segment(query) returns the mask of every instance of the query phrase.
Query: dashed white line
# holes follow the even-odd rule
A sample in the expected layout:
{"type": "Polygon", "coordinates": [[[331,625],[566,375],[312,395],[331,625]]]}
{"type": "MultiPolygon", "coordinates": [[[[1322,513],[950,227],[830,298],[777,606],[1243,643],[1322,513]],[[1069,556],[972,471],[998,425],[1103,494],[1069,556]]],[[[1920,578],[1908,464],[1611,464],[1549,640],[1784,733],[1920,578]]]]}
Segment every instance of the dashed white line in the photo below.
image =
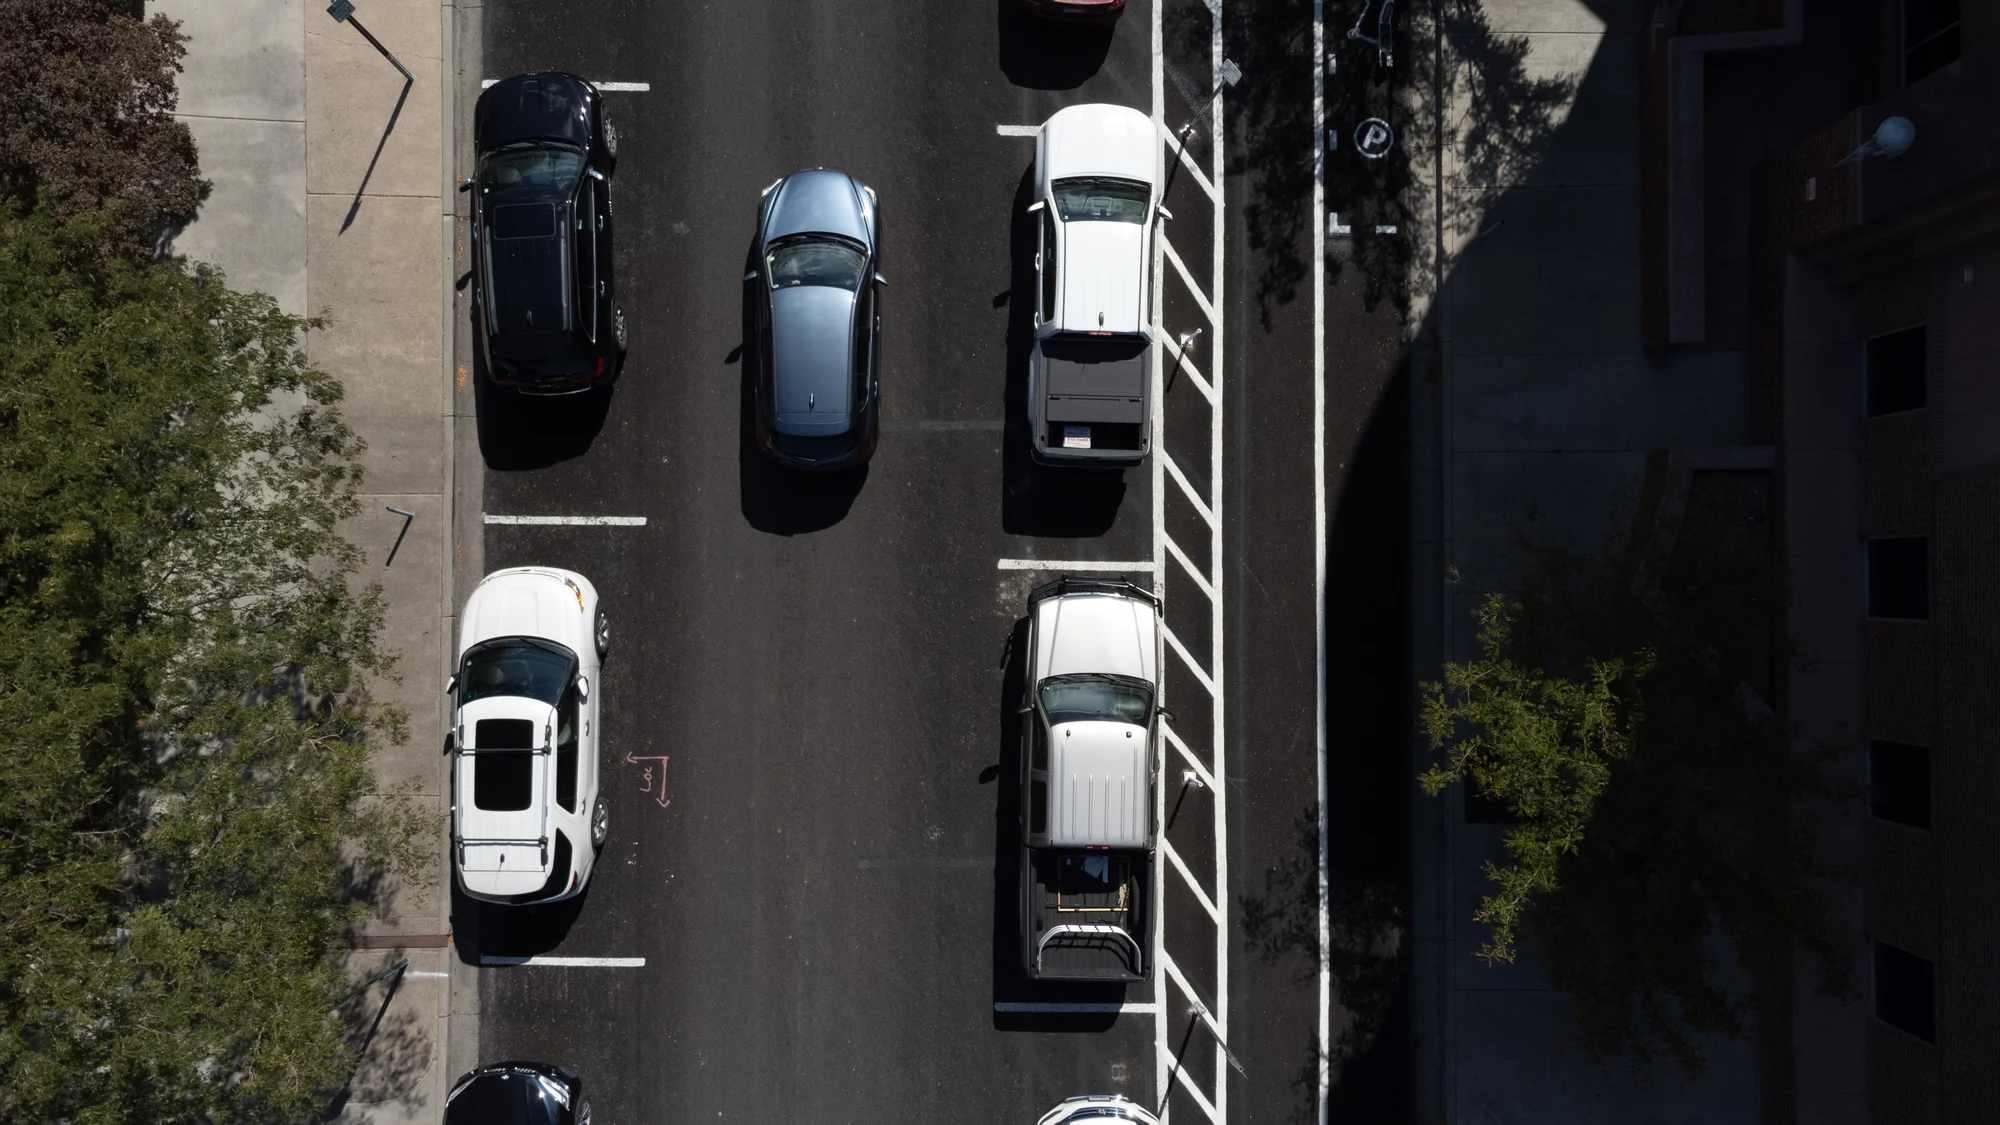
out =
{"type": "Polygon", "coordinates": [[[485,956],[480,959],[480,964],[485,967],[522,967],[605,968],[643,968],[646,964],[646,957],[574,957],[537,955],[533,956],[485,956]]]}
{"type": "Polygon", "coordinates": [[[646,526],[647,517],[619,516],[560,516],[506,515],[487,513],[484,517],[485,524],[512,526],[646,526]]]}
{"type": "MultiPolygon", "coordinates": [[[[594,81],[590,85],[603,92],[650,92],[650,83],[643,82],[594,81]]],[[[487,89],[496,84],[500,79],[489,78],[482,80],[481,89],[487,89]]]]}
{"type": "Polygon", "coordinates": [[[1033,137],[1039,134],[1040,126],[1034,125],[1020,125],[998,124],[996,130],[998,135],[1009,137],[1033,137]]]}
{"type": "Polygon", "coordinates": [[[994,1007],[995,1012],[1008,1013],[1072,1014],[1157,1014],[1160,1006],[1154,1002],[1106,1003],[1075,1002],[1071,1003],[1047,1002],[1038,1003],[1025,1002],[995,1002],[994,1007]]]}
{"type": "Polygon", "coordinates": [[[1157,568],[1155,563],[1150,561],[1049,560],[1001,558],[996,562],[999,570],[1042,571],[1077,571],[1121,573],[1126,572],[1153,573],[1157,568]]]}

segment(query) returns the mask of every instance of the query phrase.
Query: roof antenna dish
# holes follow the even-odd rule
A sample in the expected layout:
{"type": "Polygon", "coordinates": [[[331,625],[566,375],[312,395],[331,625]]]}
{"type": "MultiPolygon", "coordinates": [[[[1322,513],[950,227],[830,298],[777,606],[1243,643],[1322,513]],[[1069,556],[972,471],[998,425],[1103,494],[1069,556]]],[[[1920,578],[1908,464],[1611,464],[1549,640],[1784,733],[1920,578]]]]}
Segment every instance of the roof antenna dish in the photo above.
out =
{"type": "Polygon", "coordinates": [[[1916,135],[1915,125],[1908,119],[1901,116],[1891,116],[1880,123],[1871,138],[1859,146],[1836,164],[1836,166],[1858,162],[1872,156],[1881,156],[1892,159],[1903,155],[1913,145],[1916,135]]]}

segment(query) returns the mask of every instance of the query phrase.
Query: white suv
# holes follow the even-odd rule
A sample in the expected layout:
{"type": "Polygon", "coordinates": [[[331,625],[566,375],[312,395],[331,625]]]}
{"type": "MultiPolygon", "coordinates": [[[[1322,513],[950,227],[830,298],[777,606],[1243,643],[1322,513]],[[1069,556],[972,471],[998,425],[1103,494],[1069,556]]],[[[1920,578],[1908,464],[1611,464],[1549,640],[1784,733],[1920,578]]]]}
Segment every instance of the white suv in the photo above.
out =
{"type": "Polygon", "coordinates": [[[1133,1122],[1139,1125],[1158,1125],[1158,1120],[1153,1114],[1122,1095],[1086,1095],[1069,1098],[1041,1118],[1038,1125],[1065,1125],[1086,1120],[1091,1121],[1133,1122]]]}
{"type": "Polygon", "coordinates": [[[1029,360],[1028,407],[1034,459],[1041,463],[1122,467],[1140,463],[1150,448],[1152,335],[1149,306],[1156,221],[1171,217],[1160,205],[1163,147],[1151,119],[1135,108],[1086,103],[1053,114],[1038,132],[1032,212],[1037,225],[1034,345],[1029,360]]]}
{"type": "Polygon", "coordinates": [[[503,903],[550,902],[574,896],[588,883],[596,852],[608,835],[608,812],[600,791],[599,732],[601,660],[608,649],[609,631],[593,585],[578,573],[552,568],[525,567],[494,572],[480,583],[463,608],[457,672],[446,686],[454,701],[452,823],[453,868],[462,890],[476,898],[503,903]]]}

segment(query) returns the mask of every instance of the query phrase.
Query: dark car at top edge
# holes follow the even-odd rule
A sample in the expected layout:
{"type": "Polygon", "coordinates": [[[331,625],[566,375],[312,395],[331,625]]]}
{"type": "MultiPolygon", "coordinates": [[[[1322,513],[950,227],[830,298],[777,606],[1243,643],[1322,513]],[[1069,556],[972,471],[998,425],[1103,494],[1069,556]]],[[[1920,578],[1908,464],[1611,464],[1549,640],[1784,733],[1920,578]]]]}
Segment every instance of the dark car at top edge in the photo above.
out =
{"type": "Polygon", "coordinates": [[[1019,0],[1033,13],[1044,18],[1067,21],[1108,23],[1117,20],[1124,10],[1126,0],[1019,0]]]}
{"type": "Polygon", "coordinates": [[[879,289],[887,283],[879,271],[879,207],[875,191],[844,173],[824,168],[799,171],[776,181],[763,192],[750,269],[743,280],[751,286],[756,367],[754,388],[756,439],[763,452],[787,467],[811,470],[856,468],[872,455],[879,436],[879,289]]]}
{"type": "Polygon", "coordinates": [[[461,190],[472,192],[474,313],[492,382],[534,394],[568,394],[600,386],[615,378],[627,344],[627,323],[613,284],[611,182],[620,136],[606,115],[601,93],[585,79],[562,73],[534,73],[502,79],[481,93],[474,112],[475,173],[461,182],[461,190]]]}

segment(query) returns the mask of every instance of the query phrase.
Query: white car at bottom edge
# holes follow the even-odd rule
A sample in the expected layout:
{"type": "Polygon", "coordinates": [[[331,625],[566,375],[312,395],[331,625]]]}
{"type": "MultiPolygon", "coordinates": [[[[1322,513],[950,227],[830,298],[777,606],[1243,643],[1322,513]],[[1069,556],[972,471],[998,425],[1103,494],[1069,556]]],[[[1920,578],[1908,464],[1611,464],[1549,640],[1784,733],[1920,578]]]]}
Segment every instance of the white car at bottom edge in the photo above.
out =
{"type": "Polygon", "coordinates": [[[510,904],[553,902],[575,896],[587,886],[596,854],[608,836],[608,809],[601,793],[599,676],[610,635],[594,586],[579,573],[548,567],[522,567],[493,572],[473,592],[463,610],[456,672],[446,687],[453,704],[452,834],[453,872],[463,892],[477,899],[510,904]]]}

